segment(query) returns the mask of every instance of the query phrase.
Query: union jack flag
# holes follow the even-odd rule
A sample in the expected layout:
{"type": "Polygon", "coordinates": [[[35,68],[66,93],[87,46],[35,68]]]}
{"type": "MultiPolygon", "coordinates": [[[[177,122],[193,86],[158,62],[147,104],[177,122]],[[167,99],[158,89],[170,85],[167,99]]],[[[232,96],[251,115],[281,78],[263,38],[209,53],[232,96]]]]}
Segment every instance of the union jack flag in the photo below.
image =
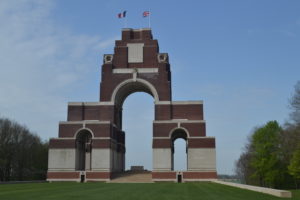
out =
{"type": "Polygon", "coordinates": [[[150,12],[148,11],[144,11],[143,13],[143,17],[148,17],[150,14],[150,12]]]}

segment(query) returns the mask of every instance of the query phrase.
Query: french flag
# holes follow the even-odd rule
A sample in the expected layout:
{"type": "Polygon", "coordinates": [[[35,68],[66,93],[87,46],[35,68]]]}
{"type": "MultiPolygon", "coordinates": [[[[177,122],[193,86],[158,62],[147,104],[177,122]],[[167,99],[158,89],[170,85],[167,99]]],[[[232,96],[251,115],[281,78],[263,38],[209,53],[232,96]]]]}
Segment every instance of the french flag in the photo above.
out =
{"type": "Polygon", "coordinates": [[[125,18],[126,16],[126,11],[121,12],[123,13],[118,13],[118,18],[125,18]]]}

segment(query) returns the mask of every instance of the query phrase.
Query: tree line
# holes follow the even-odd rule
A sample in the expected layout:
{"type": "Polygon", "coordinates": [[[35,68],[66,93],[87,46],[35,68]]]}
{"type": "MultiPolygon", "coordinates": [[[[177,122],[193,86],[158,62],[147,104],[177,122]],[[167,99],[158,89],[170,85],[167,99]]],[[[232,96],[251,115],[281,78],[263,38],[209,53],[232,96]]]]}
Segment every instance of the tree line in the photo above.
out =
{"type": "Polygon", "coordinates": [[[295,86],[295,90],[289,104],[291,111],[289,121],[282,126],[279,125],[277,121],[270,121],[262,126],[254,128],[248,139],[243,151],[236,163],[236,174],[242,181],[244,183],[248,184],[281,189],[294,188],[299,188],[300,182],[300,82],[299,80],[295,86]]]}
{"type": "Polygon", "coordinates": [[[15,181],[38,180],[45,180],[46,176],[48,159],[48,142],[42,141],[40,137],[33,133],[29,131],[26,127],[21,125],[14,121],[10,120],[6,118],[0,118],[0,181],[15,181]]]}

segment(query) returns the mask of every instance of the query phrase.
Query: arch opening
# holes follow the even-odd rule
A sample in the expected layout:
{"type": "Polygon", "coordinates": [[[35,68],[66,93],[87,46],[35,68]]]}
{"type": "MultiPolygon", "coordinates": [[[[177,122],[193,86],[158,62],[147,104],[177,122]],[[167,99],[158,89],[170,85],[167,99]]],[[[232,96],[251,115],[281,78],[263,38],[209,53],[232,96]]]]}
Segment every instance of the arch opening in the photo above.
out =
{"type": "Polygon", "coordinates": [[[112,100],[115,104],[115,118],[114,120],[116,125],[121,129],[122,129],[122,118],[123,106],[124,102],[127,98],[129,96],[134,93],[139,92],[144,92],[150,95],[154,98],[155,102],[159,100],[157,91],[153,85],[147,81],[142,79],[138,79],[134,80],[132,79],[128,79],[117,86],[112,95],[112,100]]]}
{"type": "Polygon", "coordinates": [[[177,128],[171,134],[171,138],[172,158],[172,170],[175,171],[186,171],[188,167],[188,161],[187,163],[188,153],[187,149],[188,147],[187,142],[188,134],[185,129],[177,128]]]}
{"type": "Polygon", "coordinates": [[[92,133],[88,130],[86,129],[82,129],[77,133],[76,138],[76,162],[75,166],[76,170],[82,170],[80,171],[87,170],[91,170],[91,161],[92,147],[91,143],[92,139],[92,133]]]}
{"type": "Polygon", "coordinates": [[[145,94],[144,92],[134,92],[134,93],[127,95],[127,97],[124,101],[123,107],[124,109],[124,113],[121,113],[124,123],[123,129],[125,133],[125,144],[126,148],[125,159],[125,169],[127,170],[131,169],[131,166],[136,166],[143,167],[148,170],[152,170],[152,122],[154,118],[154,107],[153,100],[148,94],[150,93],[145,94]]]}

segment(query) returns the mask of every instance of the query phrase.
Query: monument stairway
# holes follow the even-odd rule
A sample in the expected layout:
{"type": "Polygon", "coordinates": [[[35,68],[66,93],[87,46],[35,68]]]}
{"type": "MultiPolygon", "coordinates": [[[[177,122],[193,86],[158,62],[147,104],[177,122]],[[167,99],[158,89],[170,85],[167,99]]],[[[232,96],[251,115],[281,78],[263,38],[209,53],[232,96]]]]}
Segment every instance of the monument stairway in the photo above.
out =
{"type": "Polygon", "coordinates": [[[151,171],[125,171],[127,172],[118,173],[114,174],[113,179],[109,182],[112,183],[152,183],[152,176],[151,171]]]}

